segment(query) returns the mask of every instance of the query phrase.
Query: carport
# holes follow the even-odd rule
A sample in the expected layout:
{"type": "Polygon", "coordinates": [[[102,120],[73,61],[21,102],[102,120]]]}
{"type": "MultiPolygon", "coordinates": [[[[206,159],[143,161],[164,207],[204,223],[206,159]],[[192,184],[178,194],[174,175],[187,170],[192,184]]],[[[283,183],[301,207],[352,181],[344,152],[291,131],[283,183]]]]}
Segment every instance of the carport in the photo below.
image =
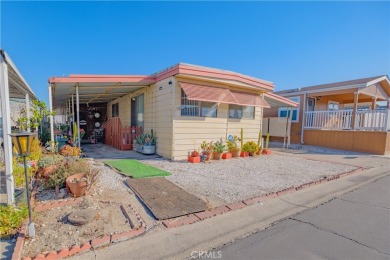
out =
{"type": "Polygon", "coordinates": [[[10,99],[16,98],[25,100],[27,115],[28,119],[30,116],[29,105],[31,99],[37,99],[34,93],[6,52],[0,48],[0,91],[1,105],[2,119],[3,141],[5,166],[5,177],[3,172],[0,178],[5,178],[6,182],[5,187],[2,186],[0,194],[2,203],[6,202],[10,204],[14,203],[14,184],[12,172],[13,169],[12,164],[12,146],[10,134],[11,134],[11,118],[10,99]],[[4,198],[4,188],[5,188],[7,198],[4,198]]]}

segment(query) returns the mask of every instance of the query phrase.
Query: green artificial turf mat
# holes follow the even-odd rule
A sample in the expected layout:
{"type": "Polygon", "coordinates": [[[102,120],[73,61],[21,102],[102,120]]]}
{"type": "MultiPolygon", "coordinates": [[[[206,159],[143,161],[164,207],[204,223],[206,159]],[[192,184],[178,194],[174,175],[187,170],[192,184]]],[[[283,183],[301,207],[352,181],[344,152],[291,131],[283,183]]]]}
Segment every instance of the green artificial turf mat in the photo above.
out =
{"type": "Polygon", "coordinates": [[[148,165],[145,164],[133,159],[118,159],[120,160],[115,160],[105,161],[104,163],[114,168],[123,173],[136,179],[141,178],[149,177],[164,176],[168,176],[171,174],[170,173],[152,166],[148,165]]]}

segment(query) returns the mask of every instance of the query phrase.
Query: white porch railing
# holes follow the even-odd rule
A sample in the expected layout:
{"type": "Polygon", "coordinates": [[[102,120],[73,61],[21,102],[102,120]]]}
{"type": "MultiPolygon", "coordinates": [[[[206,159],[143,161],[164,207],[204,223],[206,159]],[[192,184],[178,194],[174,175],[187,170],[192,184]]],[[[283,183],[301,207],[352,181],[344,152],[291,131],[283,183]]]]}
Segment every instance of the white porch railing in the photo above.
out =
{"type": "MultiPolygon", "coordinates": [[[[345,130],[352,129],[353,111],[351,110],[340,110],[336,111],[309,111],[305,113],[305,120],[304,129],[324,129],[341,130],[345,130]]],[[[355,130],[365,130],[386,131],[390,130],[390,115],[389,110],[375,110],[373,111],[357,111],[355,121],[355,130]]]]}

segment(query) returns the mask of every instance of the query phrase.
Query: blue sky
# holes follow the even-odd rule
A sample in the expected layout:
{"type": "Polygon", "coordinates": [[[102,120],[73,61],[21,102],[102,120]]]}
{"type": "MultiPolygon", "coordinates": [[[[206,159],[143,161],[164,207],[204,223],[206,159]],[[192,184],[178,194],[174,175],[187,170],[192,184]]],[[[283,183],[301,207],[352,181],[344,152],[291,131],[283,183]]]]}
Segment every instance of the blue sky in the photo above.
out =
{"type": "Polygon", "coordinates": [[[279,90],[386,74],[390,75],[390,2],[116,2],[13,2],[1,1],[1,48],[6,50],[39,98],[47,102],[47,79],[51,76],[60,76],[72,74],[151,74],[179,62],[183,62],[229,70],[271,81],[276,84],[275,90],[279,90]]]}

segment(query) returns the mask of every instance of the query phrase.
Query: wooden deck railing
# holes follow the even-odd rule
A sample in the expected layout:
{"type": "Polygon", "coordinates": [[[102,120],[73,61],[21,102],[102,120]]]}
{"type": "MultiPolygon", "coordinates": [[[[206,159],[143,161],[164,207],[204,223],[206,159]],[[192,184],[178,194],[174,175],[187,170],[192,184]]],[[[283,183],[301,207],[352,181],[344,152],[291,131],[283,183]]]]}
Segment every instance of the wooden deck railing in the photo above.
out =
{"type": "Polygon", "coordinates": [[[343,130],[353,129],[360,130],[364,130],[387,131],[390,129],[390,115],[389,110],[377,110],[357,111],[355,121],[355,128],[352,127],[353,114],[353,110],[340,110],[336,111],[311,111],[305,113],[305,122],[304,129],[320,129],[343,130]]]}
{"type": "Polygon", "coordinates": [[[121,150],[132,150],[133,141],[136,137],[138,135],[142,133],[142,127],[122,126],[120,118],[110,118],[102,125],[105,130],[105,144],[109,145],[121,150]]]}

